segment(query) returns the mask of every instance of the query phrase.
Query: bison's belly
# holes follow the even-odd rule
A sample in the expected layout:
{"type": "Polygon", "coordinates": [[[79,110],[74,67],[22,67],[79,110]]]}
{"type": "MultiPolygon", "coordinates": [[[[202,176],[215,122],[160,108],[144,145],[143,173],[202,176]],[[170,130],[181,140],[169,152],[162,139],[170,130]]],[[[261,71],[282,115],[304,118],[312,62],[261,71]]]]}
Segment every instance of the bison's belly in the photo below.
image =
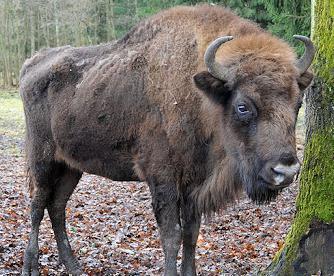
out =
{"type": "Polygon", "coordinates": [[[76,143],[72,141],[63,142],[57,141],[56,156],[55,156],[58,161],[63,161],[71,166],[81,171],[106,177],[116,181],[135,181],[139,180],[133,170],[133,157],[131,150],[123,149],[110,149],[110,147],[91,142],[91,143],[83,141],[76,143]]]}
{"type": "Polygon", "coordinates": [[[113,112],[105,112],[101,109],[84,107],[80,108],[68,106],[67,112],[54,111],[52,115],[52,132],[53,138],[56,144],[56,159],[64,161],[70,165],[82,171],[107,177],[119,181],[124,181],[137,180],[133,170],[133,157],[136,153],[135,138],[125,130],[131,128],[126,125],[127,120],[120,118],[119,113],[116,117],[113,112]],[[94,110],[100,110],[95,113],[94,110]]]}
{"type": "Polygon", "coordinates": [[[119,152],[115,151],[111,153],[114,157],[107,160],[98,157],[85,160],[79,160],[72,157],[68,156],[68,154],[59,148],[57,148],[56,153],[56,158],[58,161],[62,161],[75,168],[81,171],[109,178],[109,179],[117,181],[139,181],[139,179],[133,170],[132,158],[128,158],[127,154],[123,152],[119,152]]]}

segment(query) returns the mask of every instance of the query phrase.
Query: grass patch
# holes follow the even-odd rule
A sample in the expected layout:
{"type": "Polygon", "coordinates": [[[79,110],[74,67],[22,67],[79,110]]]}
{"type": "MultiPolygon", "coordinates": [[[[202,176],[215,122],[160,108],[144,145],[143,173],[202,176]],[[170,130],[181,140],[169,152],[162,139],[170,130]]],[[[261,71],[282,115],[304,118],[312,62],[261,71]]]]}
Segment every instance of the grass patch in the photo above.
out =
{"type": "Polygon", "coordinates": [[[17,156],[22,155],[23,141],[25,129],[24,116],[23,105],[17,90],[7,90],[3,91],[0,91],[0,139],[1,143],[0,148],[0,154],[8,154],[17,156]]]}

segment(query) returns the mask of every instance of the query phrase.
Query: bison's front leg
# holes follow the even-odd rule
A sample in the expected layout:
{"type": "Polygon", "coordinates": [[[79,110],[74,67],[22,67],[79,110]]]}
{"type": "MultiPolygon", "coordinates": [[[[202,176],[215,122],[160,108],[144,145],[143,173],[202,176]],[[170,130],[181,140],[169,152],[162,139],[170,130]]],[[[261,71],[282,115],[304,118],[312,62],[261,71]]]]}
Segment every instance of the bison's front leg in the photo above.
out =
{"type": "Polygon", "coordinates": [[[194,208],[187,198],[183,200],[181,207],[182,219],[182,237],[183,241],[182,256],[182,261],[181,276],[191,276],[196,275],[195,256],[196,245],[199,233],[200,223],[200,215],[196,214],[194,208]]]}
{"type": "Polygon", "coordinates": [[[172,275],[177,275],[176,261],[181,241],[180,211],[180,207],[179,200],[177,192],[175,185],[167,184],[161,184],[154,182],[149,183],[150,189],[152,196],[152,202],[153,208],[160,232],[161,240],[164,252],[165,258],[165,270],[164,274],[169,276],[172,275]]]}

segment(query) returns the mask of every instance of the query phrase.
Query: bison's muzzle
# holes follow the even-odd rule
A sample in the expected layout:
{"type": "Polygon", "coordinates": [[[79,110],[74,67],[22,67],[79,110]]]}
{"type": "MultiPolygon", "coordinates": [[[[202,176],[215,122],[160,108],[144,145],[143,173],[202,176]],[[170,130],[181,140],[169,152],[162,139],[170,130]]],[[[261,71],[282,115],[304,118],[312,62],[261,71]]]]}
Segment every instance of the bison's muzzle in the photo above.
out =
{"type": "Polygon", "coordinates": [[[300,164],[298,160],[295,158],[295,162],[291,163],[292,164],[287,164],[280,161],[276,162],[267,162],[267,163],[260,172],[259,175],[259,179],[263,181],[267,184],[269,188],[275,190],[279,190],[287,186],[293,182],[294,178],[298,173],[300,168],[300,164]]]}

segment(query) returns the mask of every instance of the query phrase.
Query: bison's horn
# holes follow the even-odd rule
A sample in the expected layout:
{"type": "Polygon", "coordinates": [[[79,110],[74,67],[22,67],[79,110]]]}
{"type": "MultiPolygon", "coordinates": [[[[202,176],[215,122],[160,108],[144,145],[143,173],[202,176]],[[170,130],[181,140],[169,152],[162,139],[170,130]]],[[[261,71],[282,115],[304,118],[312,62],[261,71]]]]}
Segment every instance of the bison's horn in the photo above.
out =
{"type": "Polygon", "coordinates": [[[302,41],[305,45],[305,51],[302,57],[297,61],[296,66],[298,68],[300,75],[301,75],[307,71],[311,64],[315,55],[315,48],[312,42],[308,37],[299,35],[294,35],[293,37],[298,40],[302,41]]]}
{"type": "Polygon", "coordinates": [[[233,37],[231,36],[225,36],[217,39],[212,42],[208,47],[206,51],[204,56],[204,60],[210,74],[217,78],[221,80],[226,80],[226,77],[227,73],[221,65],[215,61],[215,56],[218,49],[222,44],[233,39],[233,37]]]}

